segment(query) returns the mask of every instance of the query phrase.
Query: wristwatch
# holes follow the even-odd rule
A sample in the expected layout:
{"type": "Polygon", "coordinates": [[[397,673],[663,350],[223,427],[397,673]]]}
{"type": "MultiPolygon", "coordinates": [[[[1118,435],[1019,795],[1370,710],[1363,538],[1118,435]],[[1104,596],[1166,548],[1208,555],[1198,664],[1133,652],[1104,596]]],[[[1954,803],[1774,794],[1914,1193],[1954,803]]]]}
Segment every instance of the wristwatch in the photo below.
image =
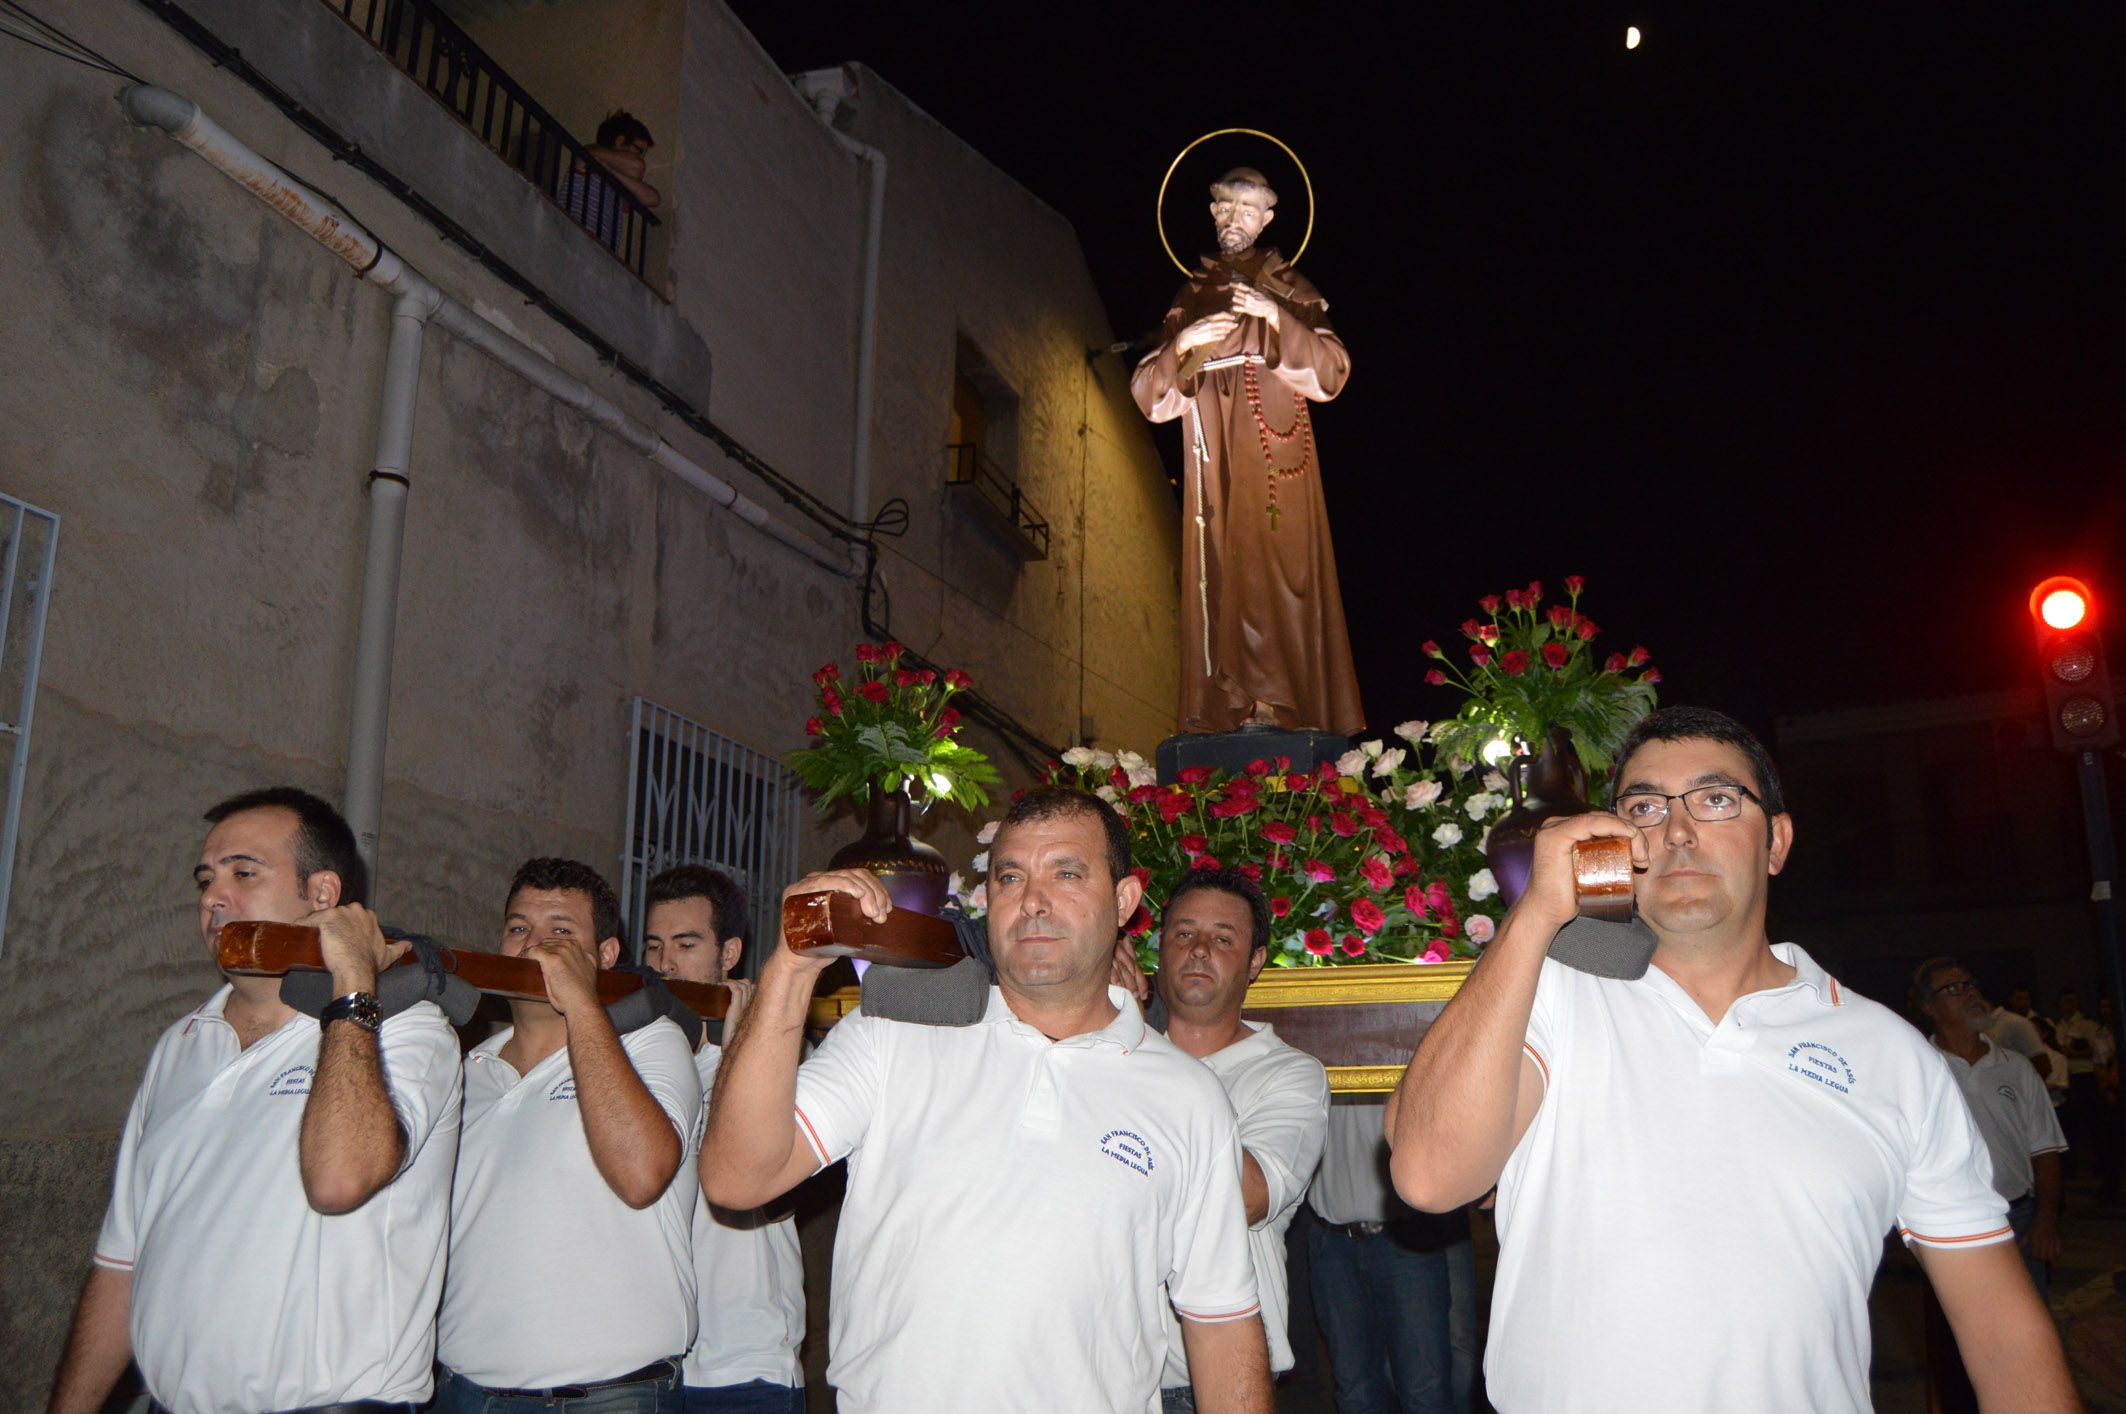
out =
{"type": "Polygon", "coordinates": [[[336,998],[326,1004],[319,1013],[321,1029],[338,1020],[347,1020],[373,1034],[379,1031],[382,1019],[379,1001],[375,994],[367,991],[356,991],[336,998]]]}

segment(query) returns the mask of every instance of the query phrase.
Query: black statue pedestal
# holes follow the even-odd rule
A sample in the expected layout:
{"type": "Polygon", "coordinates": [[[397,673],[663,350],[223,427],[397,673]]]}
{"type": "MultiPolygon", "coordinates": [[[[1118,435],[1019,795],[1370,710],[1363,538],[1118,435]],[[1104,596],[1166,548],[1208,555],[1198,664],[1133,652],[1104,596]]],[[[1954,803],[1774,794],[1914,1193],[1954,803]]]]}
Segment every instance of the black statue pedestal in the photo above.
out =
{"type": "Polygon", "coordinates": [[[1278,757],[1290,757],[1292,773],[1311,771],[1324,761],[1332,762],[1351,748],[1351,738],[1324,732],[1270,728],[1253,728],[1224,733],[1182,733],[1160,742],[1154,758],[1160,784],[1174,784],[1181,770],[1200,766],[1233,773],[1243,772],[1251,762],[1260,759],[1275,763],[1278,757]]]}

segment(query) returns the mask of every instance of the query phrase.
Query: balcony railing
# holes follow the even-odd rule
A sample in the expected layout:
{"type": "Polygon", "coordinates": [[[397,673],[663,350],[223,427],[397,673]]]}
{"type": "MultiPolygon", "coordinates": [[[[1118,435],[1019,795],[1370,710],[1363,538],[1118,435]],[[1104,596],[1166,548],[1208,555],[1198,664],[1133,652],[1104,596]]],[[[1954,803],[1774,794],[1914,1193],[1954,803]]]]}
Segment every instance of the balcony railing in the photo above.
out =
{"type": "Polygon", "coordinates": [[[1044,560],[1049,556],[1050,526],[1025,496],[1015,480],[982,454],[977,443],[947,443],[947,482],[959,493],[970,495],[975,503],[1009,539],[1023,559],[1044,560]]]}
{"type": "Polygon", "coordinates": [[[488,146],[562,208],[639,277],[645,277],[647,236],[658,219],[601,163],[430,0],[322,0],[454,114],[488,146]]]}

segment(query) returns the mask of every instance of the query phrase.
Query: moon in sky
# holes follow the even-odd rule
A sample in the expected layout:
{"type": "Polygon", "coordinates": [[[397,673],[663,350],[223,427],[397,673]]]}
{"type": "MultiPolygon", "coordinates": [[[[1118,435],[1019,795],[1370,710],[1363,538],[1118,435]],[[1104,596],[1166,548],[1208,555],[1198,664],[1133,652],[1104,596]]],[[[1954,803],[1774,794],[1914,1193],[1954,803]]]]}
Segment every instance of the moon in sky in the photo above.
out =
{"type": "Polygon", "coordinates": [[[1642,39],[1641,32],[1637,26],[1628,26],[1625,38],[1625,45],[1628,50],[1634,50],[1639,47],[1642,39]]]}

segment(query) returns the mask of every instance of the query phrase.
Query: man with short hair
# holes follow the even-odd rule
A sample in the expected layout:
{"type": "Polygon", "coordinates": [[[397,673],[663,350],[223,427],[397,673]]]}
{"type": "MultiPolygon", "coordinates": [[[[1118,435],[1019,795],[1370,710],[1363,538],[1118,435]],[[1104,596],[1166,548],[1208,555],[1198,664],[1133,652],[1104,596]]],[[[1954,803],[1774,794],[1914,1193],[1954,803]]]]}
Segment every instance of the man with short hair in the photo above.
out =
{"type": "Polygon", "coordinates": [[[158,1039],[122,1134],[111,1199],[50,1404],[55,1414],[98,1409],[132,1358],[158,1408],[184,1414],[227,1410],[408,1409],[428,1397],[459,1109],[457,1038],[440,1010],[424,1000],[384,1019],[375,996],[378,976],[408,945],[387,942],[365,907],[366,872],[350,828],[328,803],[295,787],[275,787],[230,797],[205,813],[211,825],[194,870],[201,933],[211,955],[223,924],[242,920],[315,925],[337,999],[315,1018],[282,1003],[279,977],[237,975],[158,1039]]]}
{"type": "MultiPolygon", "coordinates": [[[[1027,792],[1009,811],[990,849],[988,932],[998,978],[981,1021],[961,1027],[898,1023],[851,1012],[800,1071],[799,1047],[813,985],[828,960],[777,947],[722,1064],[701,1164],[704,1190],[725,1207],[754,1208],[846,1154],[850,1173],[836,1243],[828,1375],[845,1414],[912,1409],[1143,1410],[1156,1404],[1166,1346],[1162,1312],[1169,1299],[1178,1313],[1199,1408],[1213,1413],[1268,1410],[1268,1367],[1241,1200],[1241,1154],[1230,1107],[1214,1075],[1148,1026],[1127,991],[1109,985],[1118,930],[1140,901],[1125,827],[1108,805],[1082,792],[1050,788],[1027,792]]],[[[891,901],[875,875],[854,869],[808,876],[785,895],[832,889],[857,899],[866,918],[884,920],[891,901]]]]}
{"type": "Polygon", "coordinates": [[[437,1359],[446,1373],[433,1407],[437,1414],[515,1414],[579,1399],[571,1408],[681,1413],[680,1360],[695,1336],[695,1279],[690,1247],[695,1188],[688,1165],[702,1119],[702,1090],[685,1032],[664,1016],[621,1035],[595,994],[595,972],[618,963],[621,927],[617,897],[602,875],[573,859],[534,858],[517,870],[508,894],[499,952],[539,963],[548,1000],[511,1000],[511,1023],[466,1055],[463,1133],[452,1199],[449,1270],[439,1314],[437,1359]]]}
{"type": "Polygon", "coordinates": [[[1867,1292],[1885,1230],[1900,1226],[1940,1299],[1981,1399],[1991,1408],[2072,1409],[2077,1402],[2051,1318],[2025,1276],[1978,1135],[1944,1058],[1893,1013],[1844,989],[1795,944],[1771,944],[1765,922],[1770,878],[1785,866],[1795,834],[1769,754],[1747,729],[1720,713],[1675,706],[1649,716],[1620,744],[1612,777],[1613,810],[1550,820],[1536,838],[1530,882],[1475,969],[1426,1035],[1390,1105],[1393,1176],[1407,1201],[1437,1212],[1475,1199],[1496,1183],[1500,1247],[1486,1366],[1488,1396],[1502,1409],[1670,1408],[1777,1411],[1869,1408],[1867,1292]],[[1571,846],[1604,836],[1631,842],[1639,915],[1658,940],[1651,967],[1637,980],[1598,977],[1545,960],[1552,937],[1578,915],[1571,846]]]}
{"type": "MultiPolygon", "coordinates": [[[[683,1363],[687,1414],[803,1414],[804,1379],[799,1350],[805,1331],[805,1300],[799,1235],[791,1212],[730,1212],[698,1196],[691,1226],[697,1286],[697,1336],[683,1363]]],[[[668,869],[649,880],[645,892],[644,962],[667,979],[732,987],[732,1009],[723,1019],[709,1022],[695,1062],[704,1094],[712,1092],[726,1033],[738,1025],[751,987],[729,975],[742,957],[748,933],[748,909],[745,889],[721,871],[690,864],[668,869]]]]}
{"type": "Polygon", "coordinates": [[[1913,977],[1911,1005],[1927,1023],[1934,1046],[1945,1056],[1989,1154],[1993,1187],[2008,1202],[2008,1215],[2032,1281],[2041,1297],[2049,1291],[2049,1267],[2061,1252],[2058,1223],[2062,1176],[2061,1155],[2068,1146],[2041,1079],[2026,1059],[1995,1044],[1982,1030],[1991,1011],[1971,973],[1951,957],[1935,957],[1920,964],[1913,977]]]}
{"type": "Polygon", "coordinates": [[[563,187],[561,204],[567,212],[609,248],[626,256],[625,246],[633,239],[622,201],[607,180],[608,175],[646,210],[658,208],[662,194],[646,180],[646,155],[655,144],[649,128],[625,109],[613,111],[601,122],[588,154],[598,166],[579,161],[574,164],[563,187]]]}
{"type": "MultiPolygon", "coordinates": [[[[1167,1011],[1166,1038],[1205,1064],[1218,1079],[1234,1111],[1241,1146],[1242,1192],[1249,1246],[1273,1376],[1292,1368],[1294,1361],[1287,1330],[1288,1298],[1284,1237],[1322,1155],[1329,1108],[1328,1076],[1319,1061],[1278,1039],[1271,1024],[1243,1021],[1241,1011],[1248,987],[1266,963],[1271,928],[1269,907],[1258,885],[1233,868],[1196,869],[1177,886],[1162,909],[1157,992],[1167,1011]]],[[[1166,1322],[1169,1339],[1162,1397],[1166,1414],[1192,1414],[1195,1406],[1182,1328],[1169,1312],[1166,1322]]]]}

